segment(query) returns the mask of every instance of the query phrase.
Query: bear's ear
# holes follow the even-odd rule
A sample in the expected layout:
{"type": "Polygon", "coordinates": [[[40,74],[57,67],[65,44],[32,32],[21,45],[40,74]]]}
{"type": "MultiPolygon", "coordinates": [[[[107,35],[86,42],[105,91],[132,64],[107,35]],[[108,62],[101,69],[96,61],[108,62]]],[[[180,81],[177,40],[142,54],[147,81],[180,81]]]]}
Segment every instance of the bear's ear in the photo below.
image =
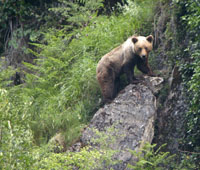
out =
{"type": "Polygon", "coordinates": [[[137,37],[133,37],[132,40],[132,41],[134,44],[138,41],[137,37]]]}
{"type": "Polygon", "coordinates": [[[152,43],[154,38],[152,37],[154,36],[150,35],[146,37],[146,40],[150,42],[151,43],[152,43]]]}

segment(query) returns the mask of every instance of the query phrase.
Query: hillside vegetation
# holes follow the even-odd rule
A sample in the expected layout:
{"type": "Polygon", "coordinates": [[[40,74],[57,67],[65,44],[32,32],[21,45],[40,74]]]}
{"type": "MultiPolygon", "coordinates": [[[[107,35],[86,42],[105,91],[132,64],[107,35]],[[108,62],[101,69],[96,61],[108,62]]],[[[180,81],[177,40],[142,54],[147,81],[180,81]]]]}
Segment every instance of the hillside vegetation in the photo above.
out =
{"type": "MultiPolygon", "coordinates": [[[[4,16],[0,20],[0,50],[1,54],[0,91],[0,169],[72,169],[76,167],[88,170],[101,167],[102,162],[110,163],[113,151],[106,148],[101,151],[84,148],[78,153],[54,153],[48,142],[55,134],[60,133],[64,135],[67,148],[79,139],[82,129],[86,126],[96,110],[101,106],[101,95],[96,79],[96,66],[100,58],[112,49],[119,45],[129,37],[134,34],[146,36],[150,34],[154,35],[156,19],[160,4],[173,8],[174,14],[169,14],[179,19],[180,24],[177,29],[178,34],[168,34],[172,41],[172,45],[169,52],[178,55],[174,58],[169,54],[169,65],[177,64],[180,68],[185,86],[186,92],[189,96],[190,106],[189,112],[185,113],[186,118],[185,129],[184,147],[191,152],[199,152],[200,130],[199,126],[200,116],[200,95],[199,91],[200,85],[200,75],[199,42],[200,10],[198,1],[158,0],[126,0],[112,5],[103,0],[71,1],[64,0],[35,2],[9,0],[0,2],[0,13],[4,16]],[[182,44],[185,39],[181,36],[187,33],[188,41],[182,48],[175,48],[175,43],[182,44]],[[14,81],[17,77],[20,72],[19,84],[14,81]]],[[[172,167],[180,168],[197,166],[191,161],[199,159],[195,153],[191,158],[184,155],[179,167],[174,161],[172,167]]],[[[159,53],[159,49],[150,55],[150,63],[154,69],[158,68],[156,64],[159,53]]],[[[143,168],[149,168],[144,164],[143,168]]]]}

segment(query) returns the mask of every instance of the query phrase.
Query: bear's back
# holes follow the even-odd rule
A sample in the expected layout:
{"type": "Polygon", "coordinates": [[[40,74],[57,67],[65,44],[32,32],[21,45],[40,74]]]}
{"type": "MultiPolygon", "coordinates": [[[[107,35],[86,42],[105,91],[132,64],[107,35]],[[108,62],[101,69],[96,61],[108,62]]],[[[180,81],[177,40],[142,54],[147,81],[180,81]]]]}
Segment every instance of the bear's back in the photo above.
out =
{"type": "Polygon", "coordinates": [[[134,55],[133,51],[134,49],[134,45],[132,41],[130,36],[124,43],[110,51],[110,52],[104,55],[99,62],[97,66],[97,74],[101,67],[113,68],[117,74],[118,73],[121,72],[122,67],[128,63],[132,60],[133,60],[134,55]]]}

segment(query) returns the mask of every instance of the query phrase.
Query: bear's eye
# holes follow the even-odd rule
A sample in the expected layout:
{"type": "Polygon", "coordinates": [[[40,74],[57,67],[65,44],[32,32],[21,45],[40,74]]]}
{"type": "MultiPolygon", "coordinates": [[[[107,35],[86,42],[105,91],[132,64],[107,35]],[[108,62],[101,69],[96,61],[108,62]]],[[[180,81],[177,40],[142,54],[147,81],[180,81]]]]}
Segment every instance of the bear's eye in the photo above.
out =
{"type": "Polygon", "coordinates": [[[149,51],[147,47],[145,47],[145,50],[148,52],[149,51]]]}
{"type": "Polygon", "coordinates": [[[139,48],[140,53],[142,50],[142,48],[139,48]]]}

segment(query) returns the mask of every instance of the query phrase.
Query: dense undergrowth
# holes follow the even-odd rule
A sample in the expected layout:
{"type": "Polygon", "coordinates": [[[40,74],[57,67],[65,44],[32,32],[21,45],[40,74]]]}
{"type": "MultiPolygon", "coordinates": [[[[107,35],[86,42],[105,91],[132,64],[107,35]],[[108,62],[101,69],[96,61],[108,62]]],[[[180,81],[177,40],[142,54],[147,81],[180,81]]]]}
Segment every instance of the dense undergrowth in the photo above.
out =
{"type": "Polygon", "coordinates": [[[200,121],[200,90],[199,92],[200,86],[200,50],[199,52],[200,44],[200,2],[191,0],[187,1],[176,2],[181,8],[181,12],[185,11],[184,15],[181,15],[181,21],[183,21],[183,26],[185,26],[186,35],[185,41],[188,41],[187,45],[185,48],[181,61],[178,62],[180,69],[182,73],[183,81],[186,91],[186,95],[188,95],[189,110],[185,116],[185,135],[183,140],[183,144],[182,148],[189,152],[186,152],[192,156],[194,162],[195,162],[200,166],[199,162],[200,154],[199,152],[200,148],[200,125],[199,127],[200,121]]]}
{"type": "MultiPolygon", "coordinates": [[[[63,5],[48,6],[50,13],[47,17],[44,25],[38,28],[38,34],[35,29],[30,37],[29,49],[24,50],[36,59],[31,63],[23,62],[23,67],[17,69],[2,69],[0,74],[0,169],[71,169],[75,166],[83,169],[100,168],[102,160],[110,162],[113,151],[107,149],[91,151],[89,148],[85,148],[79,153],[53,153],[47,144],[52,137],[57,133],[61,132],[65,137],[66,146],[69,146],[79,138],[81,131],[87,124],[95,110],[100,106],[101,95],[96,80],[96,67],[97,63],[102,56],[121,43],[133,34],[148,35],[153,33],[154,17],[156,13],[156,0],[143,0],[127,1],[126,5],[117,5],[109,16],[103,14],[102,10],[103,6],[103,1],[99,0],[94,3],[89,2],[84,4],[74,3],[63,0],[58,0],[63,5]],[[24,73],[23,84],[13,87],[7,79],[17,71],[24,73]],[[51,16],[57,19],[52,20],[51,16]],[[79,11],[76,10],[81,7],[79,11]]],[[[182,56],[183,60],[173,58],[173,62],[178,62],[184,77],[184,81],[189,90],[191,101],[190,111],[186,116],[187,123],[185,140],[188,147],[193,151],[199,150],[199,98],[199,75],[200,71],[199,67],[200,63],[199,56],[199,22],[200,24],[198,2],[189,0],[185,1],[173,1],[177,8],[177,14],[184,22],[187,27],[185,31],[190,30],[189,35],[197,38],[192,38],[187,51],[185,50],[186,55],[182,56]],[[195,18],[191,17],[193,14],[195,18]]],[[[164,169],[168,167],[165,159],[169,153],[155,154],[149,145],[150,150],[146,151],[147,156],[138,163],[135,168],[152,169],[157,168],[157,162],[164,169]]],[[[180,165],[172,164],[173,169],[183,169],[183,167],[194,167],[186,155],[180,165]]],[[[1,59],[2,68],[5,66],[4,60],[1,59]]],[[[154,53],[150,62],[154,64],[154,53]]],[[[17,11],[13,6],[8,6],[17,11]]],[[[169,1],[158,1],[164,3],[169,1]]],[[[41,23],[45,22],[41,19],[41,23]]]]}

